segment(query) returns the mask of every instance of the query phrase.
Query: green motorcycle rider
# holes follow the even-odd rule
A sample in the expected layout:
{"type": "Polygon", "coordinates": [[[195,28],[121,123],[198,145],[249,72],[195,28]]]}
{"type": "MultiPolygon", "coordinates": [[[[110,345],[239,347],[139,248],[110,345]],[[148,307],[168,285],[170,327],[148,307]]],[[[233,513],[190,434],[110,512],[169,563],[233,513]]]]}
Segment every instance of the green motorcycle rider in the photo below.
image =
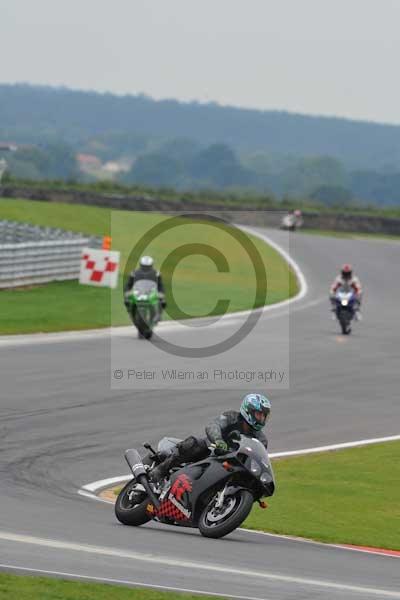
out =
{"type": "Polygon", "coordinates": [[[133,322],[137,328],[140,336],[150,339],[154,327],[161,318],[162,309],[166,307],[164,287],[161,274],[153,268],[154,262],[152,257],[148,256],[143,256],[140,260],[139,267],[130,274],[124,287],[124,302],[128,312],[133,322]]]}

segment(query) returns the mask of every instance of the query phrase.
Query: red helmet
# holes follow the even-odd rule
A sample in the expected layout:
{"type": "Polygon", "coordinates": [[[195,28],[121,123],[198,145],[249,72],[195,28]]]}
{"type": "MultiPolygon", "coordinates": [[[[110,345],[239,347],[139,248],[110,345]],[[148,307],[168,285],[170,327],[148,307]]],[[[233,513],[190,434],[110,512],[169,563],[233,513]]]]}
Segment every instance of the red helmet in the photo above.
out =
{"type": "Polygon", "coordinates": [[[352,275],[352,266],[349,264],[345,264],[342,266],[341,273],[341,274],[344,280],[348,280],[351,279],[352,275]]]}

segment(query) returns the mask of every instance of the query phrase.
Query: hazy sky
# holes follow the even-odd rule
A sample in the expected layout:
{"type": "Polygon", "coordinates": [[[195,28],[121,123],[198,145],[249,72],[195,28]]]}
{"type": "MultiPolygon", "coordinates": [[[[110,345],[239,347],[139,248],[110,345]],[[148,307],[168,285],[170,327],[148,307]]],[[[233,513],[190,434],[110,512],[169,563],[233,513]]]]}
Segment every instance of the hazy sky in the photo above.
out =
{"type": "Polygon", "coordinates": [[[0,0],[0,82],[28,82],[123,93],[145,93],[156,98],[176,98],[185,100],[216,101],[220,103],[268,109],[280,109],[315,114],[339,115],[353,118],[400,123],[400,94],[399,71],[400,43],[400,0],[32,0],[0,0]]]}

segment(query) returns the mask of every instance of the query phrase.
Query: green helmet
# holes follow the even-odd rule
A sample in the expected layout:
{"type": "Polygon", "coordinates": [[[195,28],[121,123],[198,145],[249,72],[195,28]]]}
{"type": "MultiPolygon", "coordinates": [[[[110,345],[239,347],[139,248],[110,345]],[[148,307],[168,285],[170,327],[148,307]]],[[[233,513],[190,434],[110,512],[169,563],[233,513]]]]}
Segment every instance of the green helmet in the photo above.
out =
{"type": "Polygon", "coordinates": [[[247,394],[243,400],[240,409],[240,413],[246,422],[256,431],[260,431],[265,425],[270,416],[271,404],[268,398],[260,394],[247,394]]]}

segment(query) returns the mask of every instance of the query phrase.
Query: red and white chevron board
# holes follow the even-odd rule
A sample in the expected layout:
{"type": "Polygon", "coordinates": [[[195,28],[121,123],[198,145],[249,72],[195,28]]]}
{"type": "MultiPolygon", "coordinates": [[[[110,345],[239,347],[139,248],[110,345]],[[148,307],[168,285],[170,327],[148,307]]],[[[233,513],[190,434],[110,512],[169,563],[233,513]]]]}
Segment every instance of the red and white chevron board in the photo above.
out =
{"type": "Polygon", "coordinates": [[[82,251],[79,282],[82,284],[113,288],[117,287],[118,281],[119,266],[120,260],[120,253],[117,251],[104,250],[100,249],[84,248],[82,251]]]}

